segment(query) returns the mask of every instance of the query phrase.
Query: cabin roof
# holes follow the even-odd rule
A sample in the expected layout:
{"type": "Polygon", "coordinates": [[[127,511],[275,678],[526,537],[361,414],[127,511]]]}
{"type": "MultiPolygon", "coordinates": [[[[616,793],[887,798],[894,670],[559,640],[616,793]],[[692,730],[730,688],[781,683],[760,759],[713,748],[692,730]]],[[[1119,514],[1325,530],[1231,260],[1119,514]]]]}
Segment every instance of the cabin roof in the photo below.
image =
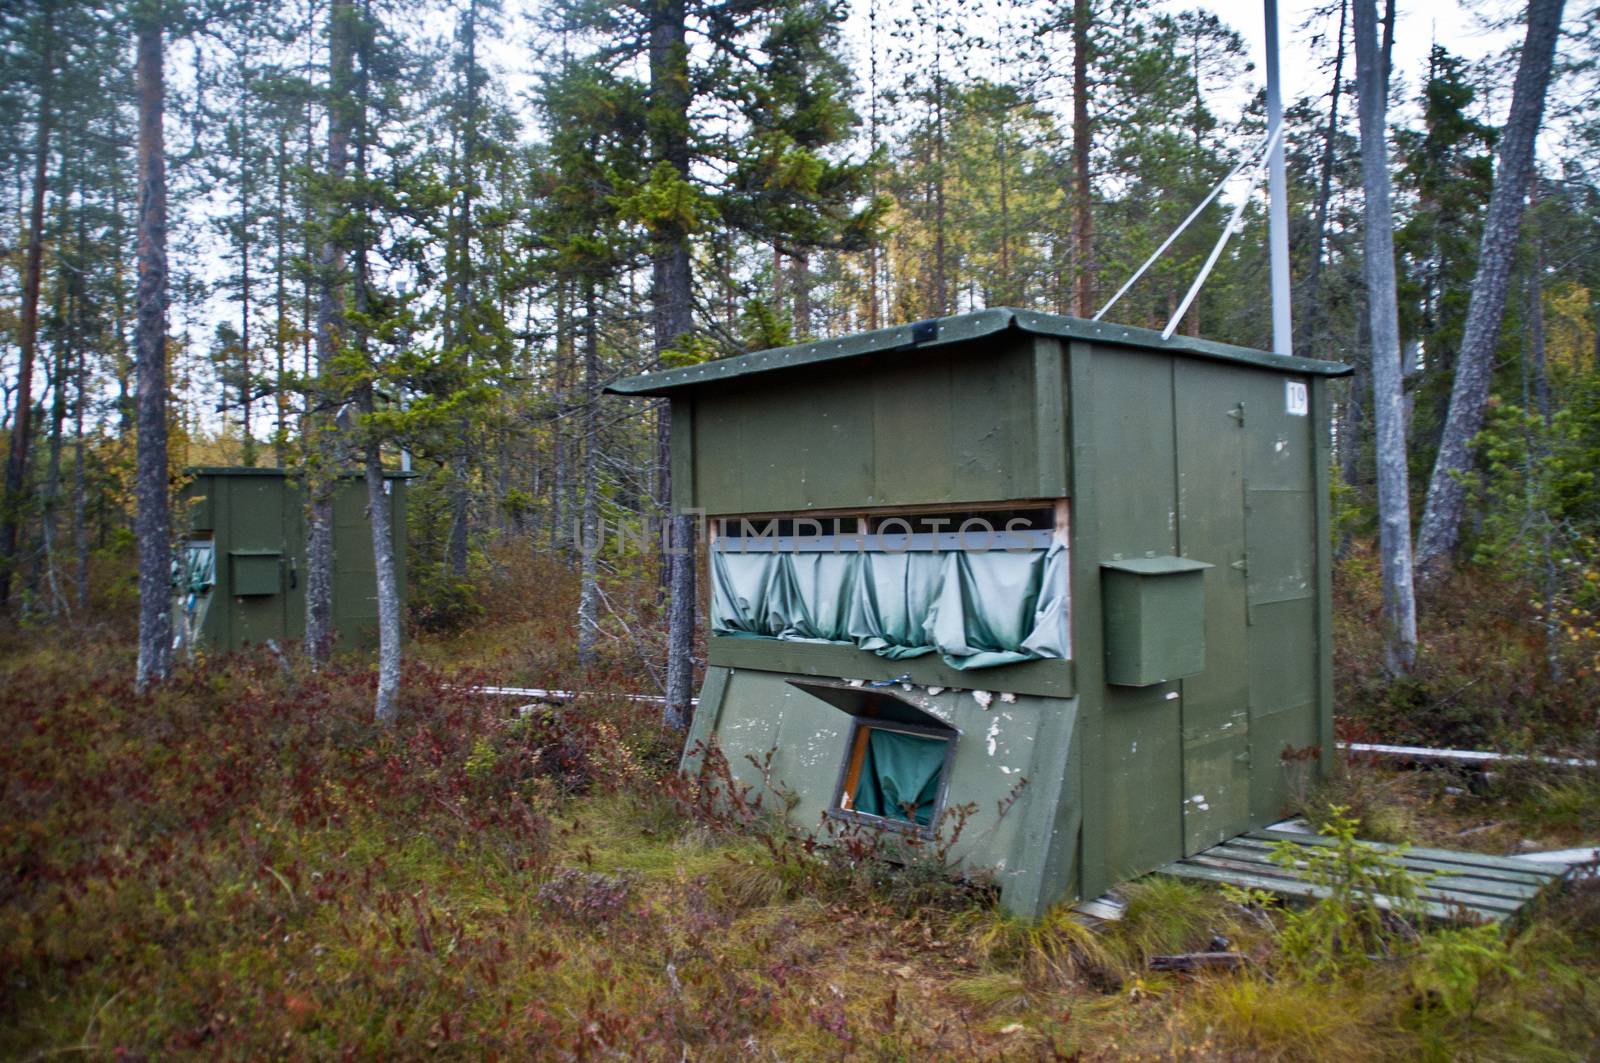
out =
{"type": "Polygon", "coordinates": [[[1158,331],[1021,309],[992,308],[814,342],[784,347],[624,378],[605,388],[608,392],[621,395],[667,396],[709,384],[776,371],[844,362],[880,353],[919,350],[952,345],[1012,330],[1038,335],[1088,341],[1237,364],[1289,374],[1335,377],[1350,374],[1352,367],[1339,362],[1288,356],[1178,335],[1164,340],[1158,331]]]}

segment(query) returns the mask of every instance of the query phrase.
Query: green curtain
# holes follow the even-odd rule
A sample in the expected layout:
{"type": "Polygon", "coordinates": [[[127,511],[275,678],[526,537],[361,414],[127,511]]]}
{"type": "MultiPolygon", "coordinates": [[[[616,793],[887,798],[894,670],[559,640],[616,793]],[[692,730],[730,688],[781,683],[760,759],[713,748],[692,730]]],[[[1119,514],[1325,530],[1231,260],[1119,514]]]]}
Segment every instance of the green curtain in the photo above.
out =
{"type": "Polygon", "coordinates": [[[948,745],[945,740],[873,728],[870,732],[852,806],[857,812],[924,825],[931,823],[948,745]]]}
{"type": "Polygon", "coordinates": [[[1057,543],[1048,549],[890,553],[884,552],[823,553],[714,551],[712,555],[713,631],[719,635],[852,644],[893,660],[937,653],[954,669],[977,669],[1041,658],[1062,659],[1068,655],[1066,549],[1057,543]]]}
{"type": "Polygon", "coordinates": [[[214,544],[210,541],[190,541],[183,546],[182,565],[179,587],[188,593],[199,594],[207,590],[215,583],[215,557],[214,544]]]}
{"type": "Polygon", "coordinates": [[[181,556],[174,559],[175,576],[174,581],[180,600],[180,606],[174,619],[174,645],[191,653],[198,640],[208,609],[211,596],[210,592],[215,583],[215,543],[210,540],[190,540],[183,545],[181,556]]]}

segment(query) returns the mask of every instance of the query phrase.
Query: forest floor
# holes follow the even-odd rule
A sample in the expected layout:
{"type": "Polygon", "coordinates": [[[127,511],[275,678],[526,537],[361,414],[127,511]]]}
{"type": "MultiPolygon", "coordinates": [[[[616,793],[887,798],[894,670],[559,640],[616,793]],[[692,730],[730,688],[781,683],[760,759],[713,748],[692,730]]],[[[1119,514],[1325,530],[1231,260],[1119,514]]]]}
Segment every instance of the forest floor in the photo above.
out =
{"type": "MultiPolygon", "coordinates": [[[[603,696],[528,715],[462,689],[479,681],[647,690],[647,667],[625,639],[612,640],[613,672],[583,676],[564,659],[570,587],[541,577],[490,599],[465,635],[420,635],[406,677],[401,722],[386,730],[370,723],[371,673],[352,660],[312,674],[252,652],[188,668],[148,696],[132,690],[132,647],[123,630],[13,632],[0,641],[0,1057],[378,1058],[947,1059],[1591,1059],[1600,1055],[1600,884],[1591,878],[1551,897],[1510,930],[1419,927],[1330,904],[1288,911],[1263,897],[1152,877],[1126,887],[1127,917],[1091,931],[1060,910],[1032,926],[1005,917],[981,883],[960,883],[925,861],[898,868],[810,848],[757,809],[718,810],[673,776],[678,742],[649,707],[603,696]],[[1219,937],[1248,958],[1241,970],[1190,975],[1151,971],[1151,956],[1209,949],[1219,937]]],[[[1479,786],[1448,772],[1397,772],[1353,761],[1306,803],[1314,821],[1340,825],[1329,805],[1345,806],[1360,835],[1500,853],[1600,841],[1600,777],[1513,772],[1479,786]]],[[[1366,651],[1355,635],[1340,648],[1346,663],[1366,651]]]]}

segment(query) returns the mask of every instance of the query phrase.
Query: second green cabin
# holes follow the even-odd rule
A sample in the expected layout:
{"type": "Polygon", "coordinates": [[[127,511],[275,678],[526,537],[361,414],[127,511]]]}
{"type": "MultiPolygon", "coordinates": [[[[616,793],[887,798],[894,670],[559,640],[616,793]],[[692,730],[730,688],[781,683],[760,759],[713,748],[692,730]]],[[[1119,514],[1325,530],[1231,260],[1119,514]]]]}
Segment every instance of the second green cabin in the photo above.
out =
{"type": "Polygon", "coordinates": [[[929,835],[949,829],[962,805],[971,813],[951,856],[997,877],[1006,907],[1030,917],[1280,818],[1308,767],[1313,774],[1332,754],[1327,380],[1346,367],[1035,312],[995,309],[635,377],[611,390],[671,399],[674,503],[706,518],[712,601],[708,667],[686,754],[686,768],[713,742],[744,781],[756,784],[770,752],[769,778],[799,798],[789,815],[795,828],[819,832],[826,820],[929,835]]]}
{"type": "MultiPolygon", "coordinates": [[[[252,644],[303,638],[305,629],[306,493],[283,469],[252,467],[199,467],[191,470],[179,502],[179,526],[185,530],[177,551],[173,620],[176,639],[182,651],[232,652],[252,644]]],[[[336,479],[332,497],[334,554],[333,627],[338,649],[368,649],[377,644],[376,575],[365,480],[347,473],[336,479]]],[[[391,501],[396,564],[402,602],[406,586],[406,486],[410,473],[391,473],[384,479],[391,501]]]]}

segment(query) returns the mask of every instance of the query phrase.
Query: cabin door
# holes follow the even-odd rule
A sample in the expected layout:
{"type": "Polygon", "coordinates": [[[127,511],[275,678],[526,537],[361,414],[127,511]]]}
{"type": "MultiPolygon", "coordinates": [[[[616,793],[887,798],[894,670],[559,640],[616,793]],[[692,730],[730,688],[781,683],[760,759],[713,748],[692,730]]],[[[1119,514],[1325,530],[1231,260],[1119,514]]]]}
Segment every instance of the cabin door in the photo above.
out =
{"type": "Polygon", "coordinates": [[[1249,416],[1238,384],[1237,369],[1175,358],[1174,379],[1177,479],[1176,531],[1180,555],[1212,565],[1205,573],[1205,670],[1180,682],[1183,787],[1181,809],[1185,856],[1195,853],[1248,830],[1250,809],[1248,620],[1245,542],[1244,419],[1249,416]]]}

